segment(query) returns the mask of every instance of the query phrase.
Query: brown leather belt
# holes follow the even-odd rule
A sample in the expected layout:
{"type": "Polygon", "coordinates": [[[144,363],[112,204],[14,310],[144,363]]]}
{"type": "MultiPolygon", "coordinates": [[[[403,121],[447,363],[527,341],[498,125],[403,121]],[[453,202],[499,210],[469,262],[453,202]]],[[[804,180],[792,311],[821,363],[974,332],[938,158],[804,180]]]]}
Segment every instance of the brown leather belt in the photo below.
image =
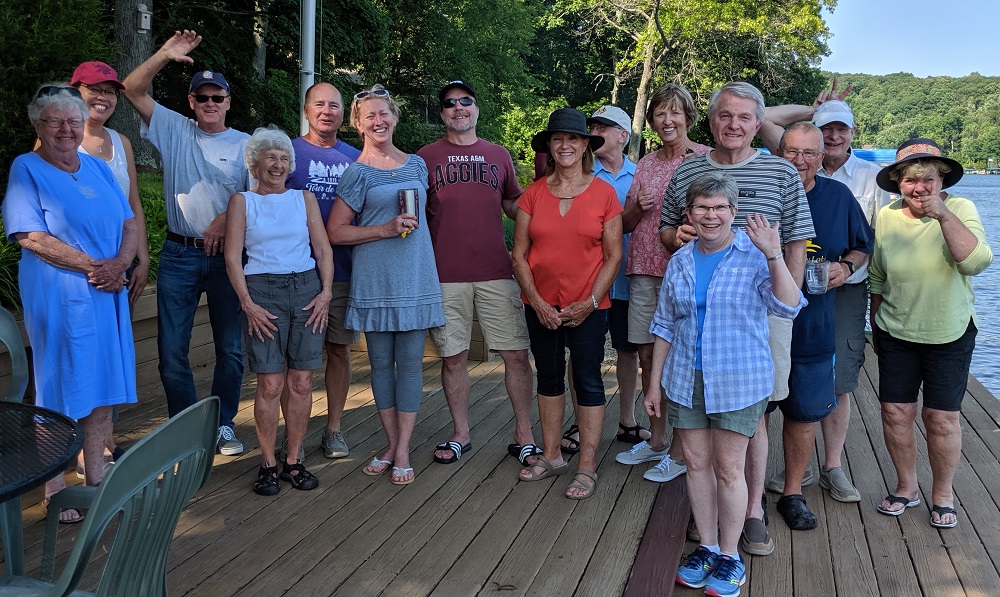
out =
{"type": "Polygon", "coordinates": [[[199,249],[204,249],[204,240],[201,238],[186,237],[169,231],[166,234],[166,240],[172,241],[183,245],[187,247],[193,247],[199,249]]]}

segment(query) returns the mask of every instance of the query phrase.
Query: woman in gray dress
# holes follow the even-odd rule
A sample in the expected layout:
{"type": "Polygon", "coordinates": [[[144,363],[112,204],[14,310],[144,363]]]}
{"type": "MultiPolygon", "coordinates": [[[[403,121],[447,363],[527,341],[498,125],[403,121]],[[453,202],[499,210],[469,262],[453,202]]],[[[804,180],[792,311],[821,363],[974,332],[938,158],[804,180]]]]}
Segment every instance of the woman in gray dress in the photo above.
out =
{"type": "Polygon", "coordinates": [[[372,370],[372,387],[379,415],[389,442],[387,449],[364,467],[365,474],[380,475],[392,467],[391,483],[403,485],[412,482],[415,476],[409,461],[410,441],[422,395],[422,358],[427,329],[445,324],[439,281],[428,227],[423,226],[428,174],[424,161],[416,155],[408,155],[393,145],[393,133],[399,118],[399,108],[389,91],[378,85],[354,95],[350,118],[363,139],[363,150],[357,161],[346,168],[337,188],[338,197],[328,221],[327,230],[332,244],[354,245],[353,270],[363,274],[353,276],[346,321],[347,328],[365,332],[372,370]]]}

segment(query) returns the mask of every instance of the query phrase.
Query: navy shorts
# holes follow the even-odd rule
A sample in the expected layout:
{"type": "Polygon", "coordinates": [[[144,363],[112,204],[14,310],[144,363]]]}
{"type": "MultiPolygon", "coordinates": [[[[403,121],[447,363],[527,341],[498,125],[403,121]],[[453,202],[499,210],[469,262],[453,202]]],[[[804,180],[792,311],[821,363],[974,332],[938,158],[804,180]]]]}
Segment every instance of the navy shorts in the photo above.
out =
{"type": "Polygon", "coordinates": [[[879,370],[879,401],[887,403],[915,403],[922,383],[924,407],[938,410],[955,412],[960,411],[966,389],[977,329],[971,319],[967,331],[955,341],[942,344],[925,344],[896,339],[876,325],[873,331],[877,350],[879,370]]]}
{"type": "Polygon", "coordinates": [[[792,362],[789,380],[789,394],[787,398],[777,403],[785,417],[793,422],[808,423],[822,420],[839,406],[835,391],[834,368],[834,357],[817,361],[803,362],[792,362]]]}
{"type": "Polygon", "coordinates": [[[618,299],[612,299],[608,317],[608,325],[610,333],[612,346],[614,349],[622,352],[633,353],[638,351],[637,345],[628,341],[629,301],[618,299]]]}

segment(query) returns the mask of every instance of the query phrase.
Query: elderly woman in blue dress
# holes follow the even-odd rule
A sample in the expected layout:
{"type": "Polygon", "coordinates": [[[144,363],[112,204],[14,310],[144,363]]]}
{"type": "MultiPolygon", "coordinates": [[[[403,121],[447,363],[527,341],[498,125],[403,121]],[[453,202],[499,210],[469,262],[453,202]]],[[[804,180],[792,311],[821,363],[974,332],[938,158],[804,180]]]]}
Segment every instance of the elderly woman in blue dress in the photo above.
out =
{"type": "Polygon", "coordinates": [[[655,335],[649,392],[643,404],[650,416],[660,416],[661,396],[665,395],[667,419],[680,437],[687,464],[688,492],[701,544],[678,569],[677,582],[690,587],[705,587],[708,595],[736,595],[746,579],[745,566],[737,551],[749,497],[743,467],[749,443],[766,408],[773,388],[774,372],[768,341],[768,312],[791,320],[806,302],[783,261],[778,224],[772,227],[761,214],[748,214],[745,232],[732,226],[738,208],[736,183],[722,171],[696,178],[687,188],[685,212],[697,234],[693,241],[675,252],[668,265],[649,333],[655,335]]]}
{"type": "Polygon", "coordinates": [[[319,483],[298,458],[311,411],[312,373],[322,366],[322,352],[333,278],[332,250],[324,228],[317,200],[312,192],[286,189],[287,175],[294,170],[294,150],[289,137],[277,128],[260,128],[249,139],[245,152],[246,167],[258,184],[250,191],[235,194],[228,200],[225,257],[228,275],[241,305],[247,338],[246,347],[250,370],[258,374],[253,416],[263,458],[253,490],[259,495],[274,496],[280,491],[279,477],[299,490],[314,490],[319,483]],[[288,449],[279,476],[275,454],[276,438],[282,391],[287,388],[288,400],[284,411],[288,449]],[[242,264],[244,247],[248,263],[242,264]]]}
{"type": "Polygon", "coordinates": [[[428,228],[424,225],[428,171],[421,157],[403,152],[393,145],[393,134],[401,112],[388,90],[378,85],[354,95],[350,119],[364,141],[361,155],[343,173],[337,189],[338,195],[326,228],[332,244],[355,245],[352,268],[357,274],[352,281],[346,320],[347,328],[364,332],[372,369],[372,387],[381,422],[388,439],[388,448],[369,462],[363,472],[374,477],[392,469],[391,483],[402,485],[412,482],[415,476],[409,460],[410,442],[422,396],[422,359],[427,329],[445,324],[440,287],[428,228]]]}
{"type": "MultiPolygon", "coordinates": [[[[78,419],[83,430],[87,485],[99,485],[104,475],[103,456],[106,438],[110,435],[112,405],[136,402],[135,358],[124,273],[135,256],[137,243],[135,221],[125,196],[106,163],[79,151],[89,110],[76,89],[57,83],[40,87],[27,111],[38,138],[38,148],[13,160],[2,210],[6,234],[23,248],[18,275],[25,325],[33,351],[36,404],[78,419]]],[[[82,521],[81,513],[71,509],[60,513],[60,522],[69,523],[82,521]]],[[[61,475],[46,485],[46,498],[66,486],[61,475]]]]}

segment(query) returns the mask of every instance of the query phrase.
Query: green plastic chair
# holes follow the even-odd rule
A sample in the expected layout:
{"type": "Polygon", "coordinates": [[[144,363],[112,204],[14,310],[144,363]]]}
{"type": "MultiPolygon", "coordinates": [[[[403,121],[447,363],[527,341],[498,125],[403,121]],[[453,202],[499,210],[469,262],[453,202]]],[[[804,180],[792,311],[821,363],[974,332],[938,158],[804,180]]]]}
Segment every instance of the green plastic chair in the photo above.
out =
{"type": "Polygon", "coordinates": [[[2,400],[21,403],[27,387],[29,374],[26,352],[19,328],[13,315],[4,308],[0,307],[0,341],[6,346],[9,353],[12,365],[11,384],[2,400]]]}
{"type": "Polygon", "coordinates": [[[219,398],[211,397],[198,402],[166,422],[132,447],[110,470],[99,487],[68,487],[52,497],[49,507],[40,580],[21,576],[0,577],[0,596],[61,597],[91,595],[98,597],[166,597],[166,565],[170,544],[181,512],[193,495],[208,479],[214,459],[219,412],[219,398]],[[62,574],[52,583],[59,511],[66,508],[89,508],[62,574]],[[118,523],[95,594],[75,591],[95,550],[109,524],[116,519],[118,523]]]}
{"type": "MultiPolygon", "coordinates": [[[[10,355],[12,370],[10,385],[5,394],[0,394],[0,400],[21,403],[28,384],[28,361],[19,328],[13,315],[4,308],[0,307],[0,340],[7,348],[10,355]]],[[[23,553],[23,539],[21,533],[13,531],[21,524],[21,501],[19,498],[0,503],[0,532],[4,554],[19,554],[23,553]]],[[[23,572],[18,564],[19,558],[12,558],[8,555],[5,557],[9,574],[19,574],[23,572]]]]}

